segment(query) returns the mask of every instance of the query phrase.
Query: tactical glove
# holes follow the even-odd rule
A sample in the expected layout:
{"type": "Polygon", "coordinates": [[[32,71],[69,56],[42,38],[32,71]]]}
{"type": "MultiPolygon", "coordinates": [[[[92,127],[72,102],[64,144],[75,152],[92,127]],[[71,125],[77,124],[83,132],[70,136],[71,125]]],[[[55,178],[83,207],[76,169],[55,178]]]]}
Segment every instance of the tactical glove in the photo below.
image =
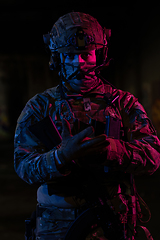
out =
{"type": "Polygon", "coordinates": [[[85,129],[77,134],[73,136],[72,137],[70,126],[67,120],[63,119],[62,124],[63,124],[62,137],[62,141],[61,146],[57,151],[58,156],[63,165],[67,165],[68,164],[73,160],[80,159],[78,158],[89,156],[87,155],[96,153],[102,149],[103,149],[106,143],[106,135],[104,134],[101,135],[93,138],[89,138],[89,136],[93,133],[94,129],[91,127],[89,127],[85,129]]]}

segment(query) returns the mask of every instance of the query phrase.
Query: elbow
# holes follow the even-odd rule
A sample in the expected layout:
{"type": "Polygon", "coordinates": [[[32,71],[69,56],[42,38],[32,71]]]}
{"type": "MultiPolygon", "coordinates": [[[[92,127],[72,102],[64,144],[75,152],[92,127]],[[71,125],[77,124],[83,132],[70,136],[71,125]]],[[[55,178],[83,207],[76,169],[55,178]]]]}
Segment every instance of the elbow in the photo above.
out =
{"type": "Polygon", "coordinates": [[[157,157],[156,155],[152,160],[150,158],[148,170],[148,174],[151,175],[159,168],[160,164],[160,156],[159,153],[157,157]]]}
{"type": "Polygon", "coordinates": [[[128,163],[127,165],[125,161],[125,172],[127,172],[136,175],[151,175],[159,168],[160,164],[160,156],[158,152],[155,152],[154,157],[150,155],[149,157],[147,154],[142,155],[144,156],[137,154],[139,153],[134,152],[133,157],[131,161],[127,161],[128,163]]]}
{"type": "Polygon", "coordinates": [[[24,166],[21,162],[19,164],[15,159],[14,161],[14,169],[17,175],[24,181],[30,185],[33,185],[34,182],[32,181],[27,177],[28,175],[24,166]]]}

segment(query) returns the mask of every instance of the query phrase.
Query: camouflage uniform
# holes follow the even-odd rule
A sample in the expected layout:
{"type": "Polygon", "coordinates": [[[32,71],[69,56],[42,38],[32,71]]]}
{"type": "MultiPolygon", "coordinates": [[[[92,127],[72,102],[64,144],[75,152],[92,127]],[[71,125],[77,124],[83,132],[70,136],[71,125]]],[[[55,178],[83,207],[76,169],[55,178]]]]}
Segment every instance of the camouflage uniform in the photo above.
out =
{"type": "MultiPolygon", "coordinates": [[[[59,86],[49,89],[42,93],[37,95],[28,101],[18,120],[15,136],[15,142],[14,163],[15,169],[20,178],[30,184],[40,184],[41,193],[47,191],[49,183],[54,183],[52,186],[54,196],[54,188],[62,195],[68,191],[71,197],[70,187],[74,191],[76,187],[75,181],[68,182],[74,186],[68,185],[67,180],[72,173],[70,172],[65,176],[58,171],[55,163],[54,154],[56,147],[49,151],[47,151],[45,146],[29,131],[28,127],[49,115],[52,119],[61,134],[62,129],[61,118],[68,119],[73,133],[76,134],[78,130],[74,126],[76,119],[86,124],[90,124],[95,119],[100,122],[106,123],[106,117],[110,116],[121,120],[121,135],[119,140],[111,137],[108,138],[110,143],[107,149],[107,155],[98,156],[98,160],[91,156],[91,161],[95,159],[96,165],[95,170],[99,175],[97,164],[103,168],[108,167],[106,175],[106,179],[103,179],[105,187],[109,194],[109,199],[115,211],[120,214],[121,220],[125,224],[131,203],[132,207],[138,200],[135,189],[135,185],[133,181],[134,194],[131,190],[130,174],[153,174],[159,166],[160,162],[160,142],[152,125],[145,111],[142,106],[134,96],[128,92],[112,88],[111,86],[101,82],[99,87],[86,95],[90,100],[91,110],[85,112],[84,103],[84,96],[76,95],[72,96],[69,92],[65,93],[66,100],[60,98],[59,86]],[[108,92],[115,100],[112,104],[108,104],[105,97],[108,92]],[[56,183],[61,180],[57,190],[56,183]],[[135,196],[135,200],[132,201],[133,196],[135,196]]],[[[39,223],[37,229],[37,236],[41,235],[41,239],[62,239],[71,222],[75,220],[75,209],[65,209],[62,215],[63,210],[56,207],[51,208],[49,201],[48,206],[38,219],[39,223]],[[48,238],[43,238],[41,234],[48,232],[48,238]]],[[[131,209],[130,224],[135,226],[136,218],[136,214],[131,209]]],[[[86,239],[104,239],[97,236],[96,238],[94,233],[91,237],[86,239]]],[[[45,207],[41,203],[40,208],[45,207]]],[[[42,197],[37,196],[38,200],[42,197]]]]}

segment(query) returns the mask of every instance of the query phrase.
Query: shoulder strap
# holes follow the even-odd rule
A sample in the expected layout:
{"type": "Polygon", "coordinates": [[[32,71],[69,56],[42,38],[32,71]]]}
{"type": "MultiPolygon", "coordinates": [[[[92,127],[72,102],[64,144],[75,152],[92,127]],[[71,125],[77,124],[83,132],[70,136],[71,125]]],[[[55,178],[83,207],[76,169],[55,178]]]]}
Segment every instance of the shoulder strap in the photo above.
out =
{"type": "Polygon", "coordinates": [[[147,240],[154,240],[151,234],[147,228],[143,226],[138,225],[137,227],[139,227],[144,230],[145,234],[147,240]]]}

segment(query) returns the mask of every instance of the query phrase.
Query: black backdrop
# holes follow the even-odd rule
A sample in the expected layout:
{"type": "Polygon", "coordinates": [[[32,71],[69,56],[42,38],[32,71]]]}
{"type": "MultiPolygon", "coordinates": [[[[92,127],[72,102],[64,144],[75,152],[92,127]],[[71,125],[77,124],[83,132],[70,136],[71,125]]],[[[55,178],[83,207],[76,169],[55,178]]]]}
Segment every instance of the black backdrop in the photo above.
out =
{"type": "MultiPolygon", "coordinates": [[[[3,55],[13,59],[14,63],[13,67],[17,64],[13,57],[20,54],[24,58],[31,54],[32,56],[37,55],[46,55],[42,36],[50,30],[54,22],[62,15],[73,10],[89,13],[98,19],[101,25],[112,29],[112,33],[110,54],[115,60],[115,66],[118,68],[123,68],[124,62],[127,61],[130,52],[139,52],[142,46],[142,39],[150,37],[150,32],[147,30],[155,27],[155,34],[153,38],[159,38],[159,7],[149,8],[109,6],[109,2],[104,2],[104,5],[98,6],[93,3],[90,6],[75,2],[70,1],[66,3],[60,2],[43,1],[39,2],[5,0],[0,2],[0,55],[3,62],[3,55]],[[155,23],[155,25],[150,25],[155,23]]],[[[1,239],[5,240],[14,239],[18,240],[23,239],[24,231],[24,219],[28,217],[35,208],[36,202],[36,188],[28,185],[18,178],[13,169],[13,137],[9,143],[5,143],[1,140],[0,149],[0,171],[1,191],[0,199],[2,212],[0,218],[1,239]]],[[[160,197],[159,188],[159,170],[156,174],[150,177],[137,178],[139,192],[148,204],[152,213],[152,219],[148,225],[151,230],[155,240],[160,240],[159,225],[159,201],[160,197]]],[[[17,89],[19,88],[19,96],[15,105],[10,110],[12,116],[15,112],[14,120],[18,118],[18,115],[22,109],[23,105],[21,102],[22,97],[21,90],[28,84],[27,80],[20,84],[13,77],[10,83],[13,88],[18,93],[17,89]]],[[[123,87],[127,86],[127,82],[123,82],[123,87]]],[[[139,96],[141,99],[141,92],[138,92],[139,96]]],[[[134,61],[139,61],[135,57],[134,61]]],[[[9,98],[11,102],[14,98],[9,98]]],[[[141,85],[141,81],[137,84],[141,85]]],[[[23,72],[24,66],[21,71],[23,72]]],[[[152,45],[150,50],[152,51],[152,45]]],[[[16,97],[13,93],[15,99],[16,97]]]]}

